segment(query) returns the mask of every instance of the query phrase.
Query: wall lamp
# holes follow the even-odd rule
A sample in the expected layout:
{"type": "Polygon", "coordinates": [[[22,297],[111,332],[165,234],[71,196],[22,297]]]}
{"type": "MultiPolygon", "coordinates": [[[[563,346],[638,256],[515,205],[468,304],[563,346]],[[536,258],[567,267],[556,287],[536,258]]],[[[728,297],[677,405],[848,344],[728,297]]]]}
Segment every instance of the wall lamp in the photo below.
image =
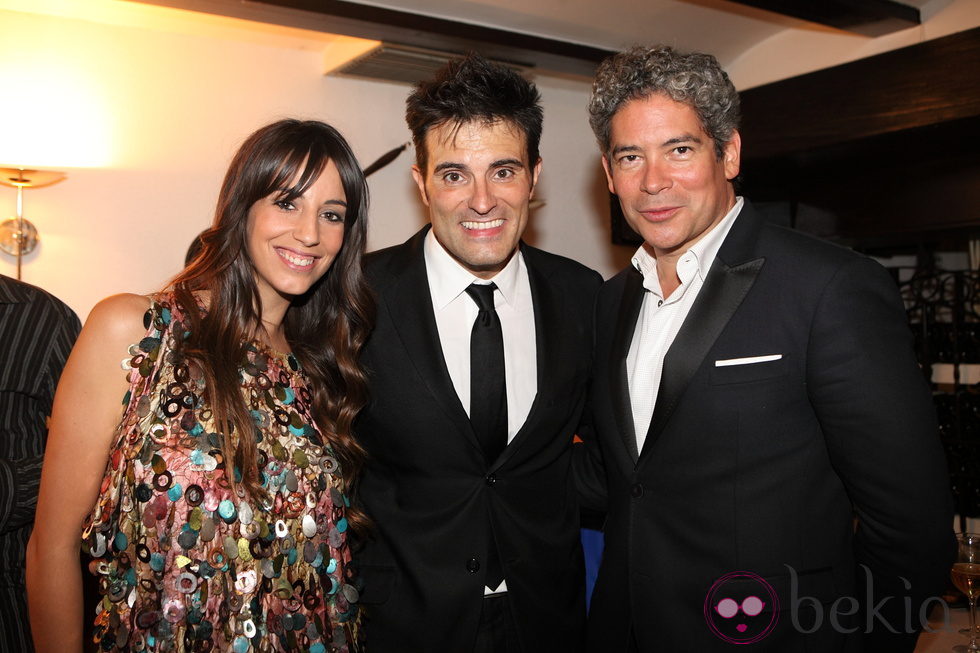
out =
{"type": "Polygon", "coordinates": [[[23,256],[34,250],[39,240],[37,229],[30,221],[24,218],[23,203],[24,188],[38,188],[54,184],[66,178],[65,174],[60,172],[33,170],[21,168],[0,168],[0,184],[17,188],[16,216],[0,223],[0,250],[16,257],[17,263],[17,280],[21,279],[21,265],[23,256]]]}

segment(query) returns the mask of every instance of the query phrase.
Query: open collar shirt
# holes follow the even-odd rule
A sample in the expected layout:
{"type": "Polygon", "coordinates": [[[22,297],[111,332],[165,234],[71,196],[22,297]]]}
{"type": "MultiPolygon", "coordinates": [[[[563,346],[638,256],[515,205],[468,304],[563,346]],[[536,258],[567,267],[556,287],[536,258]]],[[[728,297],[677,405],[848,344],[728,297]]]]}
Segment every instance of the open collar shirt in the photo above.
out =
{"type": "Polygon", "coordinates": [[[678,258],[676,268],[680,284],[668,297],[664,297],[657,270],[657,261],[645,244],[640,246],[632,260],[632,264],[643,276],[644,296],[627,359],[628,385],[638,451],[642,451],[651,422],[659,390],[665,357],[697,297],[719,250],[743,205],[743,198],[738,197],[734,205],[723,219],[678,258]]]}

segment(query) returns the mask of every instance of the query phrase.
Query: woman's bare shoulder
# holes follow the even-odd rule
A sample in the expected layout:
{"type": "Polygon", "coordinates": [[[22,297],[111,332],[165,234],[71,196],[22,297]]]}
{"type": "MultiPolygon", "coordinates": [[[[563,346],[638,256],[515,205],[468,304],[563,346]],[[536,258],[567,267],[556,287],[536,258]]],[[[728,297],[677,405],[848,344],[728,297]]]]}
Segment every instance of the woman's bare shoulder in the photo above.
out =
{"type": "Polygon", "coordinates": [[[151,305],[151,298],[146,296],[134,294],[117,294],[101,300],[91,311],[85,324],[84,330],[108,342],[115,343],[123,342],[130,344],[139,340],[146,331],[144,324],[143,317],[151,305]]]}

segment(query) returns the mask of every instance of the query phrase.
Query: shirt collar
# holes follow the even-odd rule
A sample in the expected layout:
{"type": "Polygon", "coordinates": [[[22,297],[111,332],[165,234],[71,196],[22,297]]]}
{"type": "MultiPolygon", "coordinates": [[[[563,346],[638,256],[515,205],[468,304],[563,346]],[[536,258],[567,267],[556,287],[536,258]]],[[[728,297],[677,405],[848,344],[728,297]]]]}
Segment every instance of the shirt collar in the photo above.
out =
{"type": "Polygon", "coordinates": [[[425,236],[423,251],[430,291],[435,309],[440,310],[456,299],[472,283],[486,284],[491,281],[495,283],[504,301],[511,304],[515,303],[520,269],[524,266],[523,258],[519,250],[510,259],[503,269],[491,279],[485,280],[477,277],[457,262],[440,244],[431,230],[425,236]]]}
{"type": "Polygon", "coordinates": [[[17,282],[3,275],[0,275],[0,303],[22,303],[24,300],[23,296],[17,292],[17,282]]]}
{"type": "MultiPolygon", "coordinates": [[[[703,282],[732,225],[737,217],[744,203],[743,197],[738,196],[734,205],[721,221],[711,229],[682,255],[679,260],[691,255],[693,256],[698,274],[703,282]]],[[[644,278],[644,286],[659,293],[659,280],[657,276],[656,259],[643,243],[638,249],[631,260],[633,267],[638,270],[644,278]],[[650,288],[650,283],[656,283],[656,289],[650,288]]],[[[685,284],[688,279],[681,279],[685,284]]]]}

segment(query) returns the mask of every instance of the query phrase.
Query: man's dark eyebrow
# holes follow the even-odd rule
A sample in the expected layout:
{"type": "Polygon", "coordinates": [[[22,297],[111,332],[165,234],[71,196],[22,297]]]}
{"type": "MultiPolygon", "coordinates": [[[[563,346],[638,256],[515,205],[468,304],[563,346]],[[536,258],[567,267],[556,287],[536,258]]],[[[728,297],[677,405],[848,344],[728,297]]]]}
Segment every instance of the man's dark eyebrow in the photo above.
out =
{"type": "Polygon", "coordinates": [[[433,172],[439,172],[452,169],[466,170],[467,166],[461,163],[453,162],[443,162],[438,164],[434,167],[433,172]]]}
{"type": "Polygon", "coordinates": [[[685,134],[669,139],[662,144],[662,146],[667,146],[676,145],[684,143],[692,143],[701,144],[703,139],[691,134],[685,134]]]}
{"type": "Polygon", "coordinates": [[[611,154],[614,155],[625,152],[637,152],[641,149],[637,146],[633,145],[625,145],[621,146],[618,146],[612,149],[611,154]]]}
{"type": "Polygon", "coordinates": [[[508,158],[495,161],[490,165],[491,168],[495,168],[507,166],[515,167],[519,167],[523,168],[525,164],[521,160],[514,158],[508,158]]]}

